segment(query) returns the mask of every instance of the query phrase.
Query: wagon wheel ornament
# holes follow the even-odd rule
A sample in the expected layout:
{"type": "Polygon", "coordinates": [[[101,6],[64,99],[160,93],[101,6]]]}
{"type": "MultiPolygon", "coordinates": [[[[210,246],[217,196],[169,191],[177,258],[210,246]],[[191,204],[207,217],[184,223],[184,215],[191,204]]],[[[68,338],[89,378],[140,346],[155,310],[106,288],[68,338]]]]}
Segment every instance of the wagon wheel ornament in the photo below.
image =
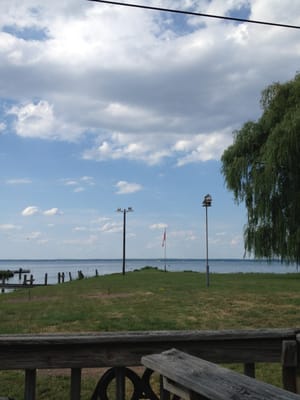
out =
{"type": "MultiPolygon", "coordinates": [[[[137,400],[146,398],[152,400],[159,400],[159,399],[152,389],[150,383],[150,379],[153,373],[153,371],[149,369],[146,369],[141,378],[133,371],[126,367],[123,369],[124,379],[128,379],[131,383],[133,388],[133,392],[129,400],[137,400]]],[[[104,373],[100,379],[90,400],[109,400],[108,391],[109,387],[113,381],[117,380],[116,368],[111,368],[104,373]]]]}

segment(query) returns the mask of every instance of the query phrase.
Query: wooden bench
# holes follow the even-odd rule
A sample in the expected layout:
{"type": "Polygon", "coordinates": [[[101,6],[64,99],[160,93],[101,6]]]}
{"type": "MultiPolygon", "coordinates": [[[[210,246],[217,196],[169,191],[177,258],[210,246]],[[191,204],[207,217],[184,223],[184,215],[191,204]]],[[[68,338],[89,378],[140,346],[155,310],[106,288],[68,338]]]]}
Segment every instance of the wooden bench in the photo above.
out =
{"type": "Polygon", "coordinates": [[[172,349],[158,354],[154,354],[142,357],[142,364],[148,368],[157,372],[163,377],[163,389],[186,400],[300,400],[300,395],[295,394],[230,370],[219,366],[215,364],[202,359],[174,349],[172,349]]]}

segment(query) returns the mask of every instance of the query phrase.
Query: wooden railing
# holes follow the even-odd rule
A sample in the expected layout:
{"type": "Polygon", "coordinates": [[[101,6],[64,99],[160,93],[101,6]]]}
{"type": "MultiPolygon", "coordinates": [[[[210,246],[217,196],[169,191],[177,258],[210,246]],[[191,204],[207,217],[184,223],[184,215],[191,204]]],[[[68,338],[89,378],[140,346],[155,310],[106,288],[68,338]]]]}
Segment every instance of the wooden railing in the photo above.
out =
{"type": "MultiPolygon", "coordinates": [[[[117,385],[117,400],[125,399],[125,377],[130,378],[135,388],[135,398],[145,397],[157,400],[156,395],[152,391],[149,381],[151,372],[146,370],[143,377],[139,377],[127,367],[140,366],[142,356],[164,351],[170,348],[174,348],[215,363],[239,363],[244,364],[244,373],[250,376],[255,377],[255,363],[282,363],[283,388],[300,394],[300,329],[269,329],[271,330],[225,331],[165,331],[143,332],[128,332],[73,335],[54,334],[48,335],[0,335],[0,370],[25,370],[24,395],[24,400],[35,400],[36,394],[37,369],[51,369],[62,368],[71,370],[70,400],[77,400],[81,399],[81,368],[98,368],[106,367],[111,369],[106,372],[91,395],[91,400],[100,399],[100,394],[111,380],[116,379],[117,385]]],[[[0,392],[0,397],[7,395],[0,392]]]]}

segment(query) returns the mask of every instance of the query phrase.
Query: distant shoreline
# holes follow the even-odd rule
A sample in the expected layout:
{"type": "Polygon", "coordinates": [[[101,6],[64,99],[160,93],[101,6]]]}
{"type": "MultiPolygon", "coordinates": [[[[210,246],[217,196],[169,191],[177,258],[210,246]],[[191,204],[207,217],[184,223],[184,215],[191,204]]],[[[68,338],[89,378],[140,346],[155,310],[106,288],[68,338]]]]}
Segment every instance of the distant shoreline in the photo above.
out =
{"type": "MultiPolygon", "coordinates": [[[[64,262],[65,261],[75,262],[86,261],[94,262],[99,261],[121,261],[123,258],[4,258],[0,260],[0,262],[12,261],[13,262],[20,262],[24,261],[29,262],[45,262],[49,261],[51,262],[60,261],[64,262]]],[[[209,261],[211,262],[216,261],[221,262],[219,261],[234,262],[254,262],[273,263],[271,262],[281,263],[281,259],[275,259],[269,260],[265,259],[245,258],[210,258],[209,261]]],[[[166,258],[166,261],[202,261],[202,262],[207,260],[204,258],[166,258]]],[[[161,261],[165,259],[157,257],[155,258],[127,258],[126,261],[161,261]]],[[[282,262],[283,265],[288,263],[282,262]]]]}

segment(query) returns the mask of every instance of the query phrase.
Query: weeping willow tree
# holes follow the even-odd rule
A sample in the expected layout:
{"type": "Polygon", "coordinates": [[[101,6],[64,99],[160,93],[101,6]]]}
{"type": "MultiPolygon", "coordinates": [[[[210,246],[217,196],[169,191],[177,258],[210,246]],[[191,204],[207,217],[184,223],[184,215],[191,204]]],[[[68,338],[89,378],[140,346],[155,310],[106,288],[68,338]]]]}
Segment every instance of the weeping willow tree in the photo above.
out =
{"type": "Polygon", "coordinates": [[[222,170],[228,190],[232,190],[236,203],[245,202],[247,213],[247,221],[244,231],[245,252],[259,258],[279,258],[286,263],[294,262],[299,264],[300,258],[300,73],[293,80],[284,84],[276,83],[271,85],[264,90],[261,97],[262,115],[258,121],[245,123],[242,128],[234,133],[234,142],[222,155],[222,170]]]}

